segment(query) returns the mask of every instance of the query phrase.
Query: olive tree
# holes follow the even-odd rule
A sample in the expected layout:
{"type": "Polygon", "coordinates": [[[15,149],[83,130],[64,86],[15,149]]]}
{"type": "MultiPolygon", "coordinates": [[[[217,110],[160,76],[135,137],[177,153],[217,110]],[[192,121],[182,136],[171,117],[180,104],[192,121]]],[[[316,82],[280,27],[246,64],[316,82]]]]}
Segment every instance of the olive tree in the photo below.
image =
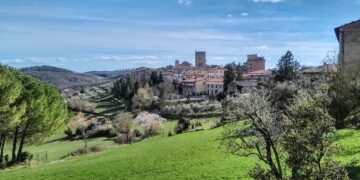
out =
{"type": "Polygon", "coordinates": [[[235,155],[247,157],[253,155],[267,165],[269,169],[264,171],[266,173],[259,175],[259,174],[252,176],[256,178],[262,177],[263,178],[271,178],[282,179],[284,170],[282,164],[282,160],[283,158],[281,153],[280,142],[283,130],[283,124],[276,116],[270,102],[269,97],[265,91],[261,90],[262,91],[256,91],[251,94],[241,94],[235,97],[227,97],[232,99],[227,104],[231,108],[227,108],[228,118],[223,135],[223,139],[222,143],[235,155]]]}
{"type": "Polygon", "coordinates": [[[348,179],[347,172],[343,165],[332,159],[336,148],[332,143],[333,136],[335,131],[335,121],[330,115],[328,111],[330,102],[327,85],[322,85],[313,91],[301,90],[286,107],[284,111],[277,111],[270,100],[270,93],[264,90],[258,90],[251,94],[246,94],[227,98],[226,109],[228,115],[223,136],[222,142],[228,149],[233,154],[245,157],[251,156],[255,156],[262,162],[249,173],[254,179],[284,179],[288,178],[295,179],[348,179]]]}

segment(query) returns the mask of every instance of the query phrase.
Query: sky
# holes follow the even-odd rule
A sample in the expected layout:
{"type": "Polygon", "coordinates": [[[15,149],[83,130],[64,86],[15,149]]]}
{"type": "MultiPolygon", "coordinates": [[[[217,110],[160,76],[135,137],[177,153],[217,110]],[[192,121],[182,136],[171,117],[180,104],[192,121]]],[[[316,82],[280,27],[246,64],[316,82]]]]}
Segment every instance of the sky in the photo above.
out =
{"type": "Polygon", "coordinates": [[[292,51],[296,59],[303,65],[318,65],[322,64],[324,57],[338,48],[338,43],[334,32],[334,28],[360,18],[360,0],[70,0],[0,0],[0,63],[19,68],[31,66],[48,65],[64,68],[79,72],[98,70],[112,70],[142,67],[161,67],[174,64],[174,60],[187,61],[194,64],[194,55],[196,50],[206,51],[208,64],[223,65],[230,62],[245,62],[247,54],[258,54],[266,58],[266,68],[275,68],[279,58],[288,50],[292,51]]]}

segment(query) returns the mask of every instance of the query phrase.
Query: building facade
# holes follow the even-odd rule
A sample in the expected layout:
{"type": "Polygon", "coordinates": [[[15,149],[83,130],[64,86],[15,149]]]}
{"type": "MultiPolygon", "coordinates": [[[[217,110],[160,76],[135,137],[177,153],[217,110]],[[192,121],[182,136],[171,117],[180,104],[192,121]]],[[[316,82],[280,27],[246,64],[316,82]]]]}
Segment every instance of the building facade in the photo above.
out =
{"type": "Polygon", "coordinates": [[[265,70],[265,61],[264,57],[258,57],[258,55],[256,54],[252,54],[247,56],[247,72],[249,72],[247,73],[261,70],[265,70]]]}
{"type": "Polygon", "coordinates": [[[206,81],[207,94],[210,96],[215,96],[219,93],[223,92],[224,86],[223,88],[224,84],[224,79],[222,78],[211,78],[206,81]]]}
{"type": "Polygon", "coordinates": [[[224,68],[208,68],[206,72],[206,77],[209,78],[223,78],[224,76],[224,70],[225,72],[224,68]]]}
{"type": "Polygon", "coordinates": [[[339,44],[339,63],[342,63],[347,66],[360,65],[360,20],[359,20],[344,25],[336,28],[335,29],[336,36],[338,40],[339,44]]]}
{"type": "Polygon", "coordinates": [[[205,95],[206,93],[206,91],[205,80],[201,78],[196,78],[198,79],[187,79],[182,81],[182,89],[183,95],[193,96],[194,95],[205,95]]]}

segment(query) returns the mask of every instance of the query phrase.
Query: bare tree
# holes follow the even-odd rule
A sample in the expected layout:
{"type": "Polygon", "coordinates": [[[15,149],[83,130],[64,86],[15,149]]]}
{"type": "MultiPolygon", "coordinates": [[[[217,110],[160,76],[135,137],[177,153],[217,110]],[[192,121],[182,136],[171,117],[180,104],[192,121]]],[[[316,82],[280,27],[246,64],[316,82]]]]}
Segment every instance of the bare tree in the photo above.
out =
{"type": "Polygon", "coordinates": [[[84,113],[83,113],[80,111],[75,118],[74,125],[74,127],[80,130],[82,134],[83,139],[85,144],[84,148],[87,148],[87,136],[86,131],[89,125],[88,121],[87,123],[85,116],[84,118],[84,113]]]}
{"type": "Polygon", "coordinates": [[[269,167],[270,171],[261,175],[257,174],[256,177],[270,178],[269,176],[278,179],[283,179],[282,157],[280,151],[280,146],[279,139],[281,138],[283,126],[275,114],[266,92],[262,90],[261,91],[257,91],[251,94],[240,95],[231,99],[231,101],[227,103],[229,116],[228,123],[225,127],[225,130],[223,134],[223,139],[222,143],[229,149],[231,153],[241,156],[255,156],[269,167]]]}

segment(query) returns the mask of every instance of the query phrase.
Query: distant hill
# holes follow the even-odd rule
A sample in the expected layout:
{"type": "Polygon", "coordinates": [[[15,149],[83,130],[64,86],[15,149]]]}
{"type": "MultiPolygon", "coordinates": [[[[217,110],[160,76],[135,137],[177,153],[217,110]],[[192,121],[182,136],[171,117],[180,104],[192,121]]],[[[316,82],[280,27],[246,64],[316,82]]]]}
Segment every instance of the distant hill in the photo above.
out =
{"type": "Polygon", "coordinates": [[[118,79],[122,77],[124,77],[132,72],[131,68],[126,70],[122,70],[106,71],[92,71],[84,73],[85,74],[94,75],[106,78],[113,79],[118,79]]]}
{"type": "Polygon", "coordinates": [[[97,75],[86,73],[78,73],[65,69],[49,66],[36,66],[34,67],[23,68],[19,70],[23,72],[23,73],[37,78],[44,81],[51,83],[55,85],[60,89],[62,90],[68,88],[74,88],[84,86],[95,85],[105,83],[110,81],[110,78],[102,77],[97,75]]]}

